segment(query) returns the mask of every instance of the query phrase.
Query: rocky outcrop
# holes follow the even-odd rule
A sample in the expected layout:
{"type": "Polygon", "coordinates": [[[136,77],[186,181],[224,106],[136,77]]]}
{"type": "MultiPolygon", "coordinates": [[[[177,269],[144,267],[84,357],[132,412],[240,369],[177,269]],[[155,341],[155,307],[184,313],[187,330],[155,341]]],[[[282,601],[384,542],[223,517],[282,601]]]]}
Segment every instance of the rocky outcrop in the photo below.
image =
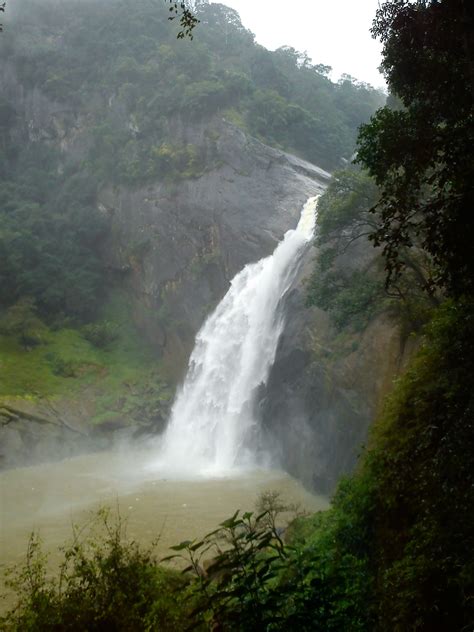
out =
{"type": "Polygon", "coordinates": [[[164,359],[172,380],[178,380],[187,361],[195,335],[204,319],[225,293],[233,276],[246,264],[271,253],[285,232],[296,224],[302,206],[307,198],[321,192],[330,175],[313,165],[263,144],[219,117],[202,125],[188,126],[176,124],[176,142],[201,147],[200,153],[212,156],[212,166],[198,178],[154,184],[134,190],[120,188],[103,190],[100,197],[101,210],[110,217],[111,231],[105,250],[105,256],[111,271],[121,278],[132,300],[136,324],[164,359]]]}
{"type": "Polygon", "coordinates": [[[92,441],[87,424],[91,411],[88,401],[72,400],[62,402],[56,401],[54,403],[46,399],[42,401],[31,401],[21,398],[2,398],[0,402],[0,468],[10,467],[66,457],[81,451],[96,449],[101,447],[96,438],[92,441]]]}
{"type": "Polygon", "coordinates": [[[310,487],[322,493],[331,493],[340,477],[353,471],[360,451],[367,438],[368,430],[380,407],[383,399],[391,390],[395,379],[403,371],[417,342],[404,336],[396,320],[385,312],[374,318],[364,330],[338,335],[327,314],[316,308],[306,308],[304,279],[311,271],[313,253],[308,254],[305,268],[286,300],[286,326],[280,341],[274,365],[268,383],[261,396],[260,413],[267,440],[279,460],[279,464],[310,487]]]}

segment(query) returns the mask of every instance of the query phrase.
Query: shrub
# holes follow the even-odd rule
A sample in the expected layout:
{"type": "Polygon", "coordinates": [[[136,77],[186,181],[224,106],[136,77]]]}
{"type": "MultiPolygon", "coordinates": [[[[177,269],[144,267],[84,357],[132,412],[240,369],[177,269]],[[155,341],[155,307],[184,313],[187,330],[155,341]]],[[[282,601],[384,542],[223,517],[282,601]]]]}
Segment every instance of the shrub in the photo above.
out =
{"type": "Polygon", "coordinates": [[[279,596],[278,585],[272,590],[272,583],[276,582],[279,568],[287,556],[284,544],[277,530],[268,523],[266,512],[256,517],[250,511],[240,516],[238,510],[233,516],[220,524],[218,529],[208,534],[201,541],[185,541],[172,548],[177,553],[168,559],[180,558],[189,562],[184,572],[194,572],[196,578],[191,585],[197,605],[195,613],[198,621],[205,621],[209,627],[231,632],[255,630],[280,629],[278,627],[268,628],[272,624],[276,625],[283,616],[279,596]],[[201,562],[211,551],[214,555],[205,573],[202,570],[201,562]]]}
{"type": "Polygon", "coordinates": [[[350,328],[357,330],[361,330],[365,328],[373,317],[387,306],[386,294],[384,293],[383,282],[369,273],[356,270],[349,274],[345,274],[335,269],[324,273],[317,267],[308,284],[306,304],[316,306],[330,313],[337,329],[350,328]]]}
{"type": "Polygon", "coordinates": [[[53,353],[48,353],[45,357],[51,367],[52,373],[57,376],[69,378],[70,377],[76,377],[77,371],[78,366],[76,362],[72,361],[68,361],[53,353]]]}
{"type": "Polygon", "coordinates": [[[47,557],[41,552],[40,541],[36,535],[31,536],[25,565],[11,575],[8,581],[9,586],[15,590],[18,601],[16,607],[0,620],[0,627],[10,632],[30,632],[44,630],[63,630],[97,632],[105,630],[113,630],[117,632],[141,632],[145,630],[158,630],[166,632],[174,632],[185,629],[188,613],[183,598],[186,593],[188,583],[186,578],[159,566],[153,554],[153,548],[143,549],[125,537],[125,529],[119,518],[113,523],[107,510],[101,510],[93,522],[87,538],[82,538],[83,529],[75,531],[72,543],[64,549],[64,557],[58,578],[52,580],[48,579],[46,568],[47,557]]]}
{"type": "Polygon", "coordinates": [[[34,300],[27,297],[21,299],[7,310],[0,322],[0,332],[7,335],[15,336],[23,348],[28,349],[40,345],[47,330],[43,322],[36,316],[36,306],[34,300]]]}
{"type": "Polygon", "coordinates": [[[119,333],[117,324],[109,321],[104,321],[97,323],[93,323],[86,325],[81,328],[81,333],[84,338],[94,346],[98,348],[105,348],[111,345],[118,337],[119,333]]]}

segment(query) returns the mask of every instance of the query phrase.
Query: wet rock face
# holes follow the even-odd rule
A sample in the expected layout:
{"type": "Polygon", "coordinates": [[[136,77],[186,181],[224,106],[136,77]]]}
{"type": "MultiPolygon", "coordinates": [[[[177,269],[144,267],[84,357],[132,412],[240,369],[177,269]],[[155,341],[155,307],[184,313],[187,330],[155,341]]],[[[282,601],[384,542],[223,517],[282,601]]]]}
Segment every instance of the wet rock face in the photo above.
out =
{"type": "Polygon", "coordinates": [[[384,313],[375,318],[364,331],[346,335],[342,345],[327,315],[316,308],[305,308],[305,276],[309,275],[314,254],[310,252],[306,258],[306,266],[286,300],[286,326],[280,341],[275,360],[268,382],[261,394],[260,413],[266,441],[282,467],[301,480],[309,487],[321,493],[332,493],[340,477],[353,471],[360,451],[367,438],[368,428],[373,421],[385,395],[390,392],[395,378],[403,371],[416,344],[414,340],[404,341],[397,322],[384,313]]]}
{"type": "Polygon", "coordinates": [[[329,178],[327,173],[295,157],[264,145],[220,118],[199,126],[188,127],[176,125],[176,142],[192,144],[205,148],[204,154],[212,155],[211,166],[198,178],[169,183],[158,183],[133,191],[125,189],[106,189],[101,194],[100,207],[111,219],[111,234],[105,249],[105,257],[112,272],[123,275],[123,281],[130,295],[137,324],[146,337],[168,361],[170,370],[178,378],[186,363],[196,333],[205,318],[225,293],[233,276],[246,264],[271,253],[285,232],[296,225],[302,207],[307,198],[321,191],[329,178]]]}

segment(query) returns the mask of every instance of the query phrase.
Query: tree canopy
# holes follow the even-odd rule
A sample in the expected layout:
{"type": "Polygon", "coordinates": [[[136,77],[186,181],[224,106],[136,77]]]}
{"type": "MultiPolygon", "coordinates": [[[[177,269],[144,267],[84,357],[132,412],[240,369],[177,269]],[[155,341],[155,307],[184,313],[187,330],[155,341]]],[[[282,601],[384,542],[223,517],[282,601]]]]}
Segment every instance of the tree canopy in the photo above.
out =
{"type": "Polygon", "coordinates": [[[454,295],[474,292],[474,258],[471,251],[474,238],[474,158],[472,150],[474,143],[474,4],[463,0],[424,0],[413,2],[406,0],[392,0],[383,4],[377,12],[371,32],[384,43],[382,67],[390,89],[398,98],[400,105],[396,108],[385,107],[379,110],[369,124],[362,126],[359,138],[358,162],[364,164],[381,189],[381,198],[374,208],[379,216],[378,227],[371,236],[374,244],[382,246],[386,261],[389,282],[397,278],[404,266],[402,250],[418,244],[429,253],[434,263],[433,273],[429,281],[430,290],[440,287],[454,295]]]}
{"type": "MultiPolygon", "coordinates": [[[[173,134],[167,133],[166,123],[181,116],[199,121],[219,113],[267,143],[289,150],[327,169],[338,167],[342,157],[351,158],[358,129],[384,101],[384,95],[367,84],[346,77],[336,84],[329,80],[326,69],[289,46],[271,52],[256,43],[253,34],[243,26],[236,11],[219,4],[197,4],[194,15],[201,23],[198,38],[175,41],[182,27],[174,28],[169,24],[166,3],[138,0],[130,12],[122,0],[113,0],[54,3],[54,10],[47,11],[48,1],[20,0],[0,43],[2,58],[12,64],[24,86],[40,88],[50,99],[69,107],[88,109],[93,121],[100,118],[100,134],[107,132],[109,139],[102,148],[109,147],[113,164],[140,162],[142,177],[155,178],[152,166],[147,177],[151,146],[161,139],[173,142],[173,134]],[[123,125],[125,116],[134,117],[132,126],[123,125]],[[113,110],[104,118],[105,108],[113,110]]],[[[128,178],[123,168],[118,179],[128,178]]]]}

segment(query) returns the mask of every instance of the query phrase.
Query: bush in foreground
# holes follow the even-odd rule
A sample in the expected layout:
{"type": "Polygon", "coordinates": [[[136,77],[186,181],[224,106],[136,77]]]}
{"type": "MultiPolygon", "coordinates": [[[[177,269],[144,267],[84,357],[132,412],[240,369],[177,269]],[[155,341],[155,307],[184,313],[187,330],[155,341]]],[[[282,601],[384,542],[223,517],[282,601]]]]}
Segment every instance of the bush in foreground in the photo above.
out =
{"type": "Polygon", "coordinates": [[[46,556],[42,553],[39,538],[34,535],[30,538],[25,565],[13,573],[8,580],[9,587],[16,591],[17,605],[0,622],[0,628],[9,631],[28,632],[50,630],[63,630],[96,632],[105,630],[129,632],[149,630],[160,630],[172,632],[185,629],[190,602],[185,603],[188,581],[186,577],[159,565],[153,552],[153,547],[148,549],[140,547],[137,543],[126,539],[124,527],[120,520],[111,521],[108,511],[102,509],[94,521],[87,537],[83,537],[83,529],[75,531],[72,543],[63,549],[64,557],[57,578],[48,579],[46,556]]]}

